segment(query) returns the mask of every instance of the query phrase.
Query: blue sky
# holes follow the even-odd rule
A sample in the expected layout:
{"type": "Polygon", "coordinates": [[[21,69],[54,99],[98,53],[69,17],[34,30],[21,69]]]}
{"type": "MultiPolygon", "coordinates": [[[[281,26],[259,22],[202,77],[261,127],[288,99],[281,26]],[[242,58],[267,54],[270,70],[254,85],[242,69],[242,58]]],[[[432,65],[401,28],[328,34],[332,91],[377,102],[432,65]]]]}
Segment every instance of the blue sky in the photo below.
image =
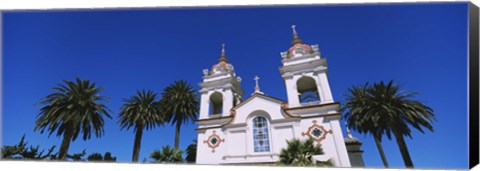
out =
{"type": "MultiPolygon", "coordinates": [[[[117,122],[118,113],[124,98],[128,98],[139,89],[150,89],[158,93],[176,80],[185,79],[198,90],[203,69],[211,67],[219,59],[221,43],[226,43],[226,52],[229,62],[233,64],[238,75],[243,78],[242,85],[246,98],[254,89],[254,75],[260,76],[260,87],[264,93],[286,100],[286,90],[278,69],[281,65],[280,52],[288,50],[292,38],[291,25],[295,24],[300,37],[308,44],[318,44],[323,57],[327,58],[329,69],[328,76],[334,100],[342,102],[347,89],[353,85],[371,82],[394,80],[402,85],[404,89],[421,93],[415,98],[433,108],[438,121],[433,124],[436,131],[422,134],[414,130],[413,139],[405,139],[416,168],[468,168],[467,111],[467,3],[426,3],[424,4],[340,5],[273,7],[143,9],[60,11],[18,11],[6,12],[3,16],[3,97],[2,144],[7,145],[16,144],[24,133],[30,143],[46,149],[53,145],[59,146],[61,138],[33,131],[36,117],[41,106],[34,105],[42,98],[52,92],[51,88],[65,79],[72,80],[76,77],[92,80],[105,89],[101,94],[110,97],[108,105],[112,110],[113,120],[106,120],[104,137],[84,141],[80,139],[71,143],[69,153],[81,152],[85,148],[88,154],[95,152],[112,152],[120,162],[131,162],[134,135],[133,130],[121,130],[117,122]]],[[[168,125],[144,132],[140,154],[140,162],[154,150],[174,143],[174,128],[168,125]]],[[[367,167],[383,167],[378,151],[371,137],[353,133],[363,141],[364,159],[367,167]]],[[[384,139],[383,144],[388,160],[392,168],[403,168],[404,164],[395,141],[384,139]]],[[[180,147],[184,150],[196,137],[196,125],[192,122],[181,128],[180,147]]]]}

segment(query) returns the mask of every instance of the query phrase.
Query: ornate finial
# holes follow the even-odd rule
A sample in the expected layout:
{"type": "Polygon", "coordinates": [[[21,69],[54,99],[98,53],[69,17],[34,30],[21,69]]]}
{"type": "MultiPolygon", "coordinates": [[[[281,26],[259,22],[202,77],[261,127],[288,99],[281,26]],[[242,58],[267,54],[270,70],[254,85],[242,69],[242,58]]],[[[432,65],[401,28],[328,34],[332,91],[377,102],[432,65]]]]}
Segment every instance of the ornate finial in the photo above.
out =
{"type": "Polygon", "coordinates": [[[222,47],[220,59],[217,61],[222,62],[220,61],[228,62],[227,58],[226,60],[225,49],[225,43],[222,43],[222,47]]]}
{"type": "Polygon", "coordinates": [[[255,93],[263,94],[263,92],[261,92],[259,87],[258,80],[261,79],[257,76],[255,76],[254,79],[256,83],[255,90],[254,94],[255,93]]]}
{"type": "Polygon", "coordinates": [[[208,69],[204,69],[203,72],[204,76],[208,76],[209,70],[208,69]]]}
{"type": "Polygon", "coordinates": [[[293,39],[291,43],[292,46],[299,43],[302,44],[303,44],[303,41],[299,38],[296,30],[296,26],[294,25],[292,25],[293,37],[293,39]]]}
{"type": "Polygon", "coordinates": [[[296,37],[297,37],[297,33],[295,27],[297,26],[293,25],[291,27],[293,31],[293,36],[296,37]]]}
{"type": "Polygon", "coordinates": [[[222,51],[221,51],[223,55],[225,52],[225,43],[222,43],[222,51]]]}
{"type": "Polygon", "coordinates": [[[348,138],[353,138],[353,136],[350,131],[348,127],[347,121],[346,124],[345,122],[346,126],[347,134],[348,138]]]}

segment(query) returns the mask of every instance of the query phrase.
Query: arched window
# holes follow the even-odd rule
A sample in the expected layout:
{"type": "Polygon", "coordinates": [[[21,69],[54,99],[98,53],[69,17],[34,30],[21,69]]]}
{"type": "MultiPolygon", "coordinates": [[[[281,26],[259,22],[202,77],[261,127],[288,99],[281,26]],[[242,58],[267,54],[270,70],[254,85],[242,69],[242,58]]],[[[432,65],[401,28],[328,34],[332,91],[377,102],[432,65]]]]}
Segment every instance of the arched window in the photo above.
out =
{"type": "Polygon", "coordinates": [[[299,99],[300,103],[317,102],[319,102],[320,101],[319,94],[316,83],[314,79],[310,77],[301,77],[297,82],[297,90],[299,94],[299,99]]]}
{"type": "Polygon", "coordinates": [[[223,110],[223,101],[222,94],[218,92],[214,92],[210,97],[210,105],[209,110],[211,115],[214,114],[219,114],[223,113],[222,108],[223,110]]]}
{"type": "Polygon", "coordinates": [[[266,118],[262,117],[258,116],[260,117],[255,117],[253,120],[253,132],[254,148],[254,152],[269,152],[270,150],[269,144],[269,140],[268,123],[266,118]]]}

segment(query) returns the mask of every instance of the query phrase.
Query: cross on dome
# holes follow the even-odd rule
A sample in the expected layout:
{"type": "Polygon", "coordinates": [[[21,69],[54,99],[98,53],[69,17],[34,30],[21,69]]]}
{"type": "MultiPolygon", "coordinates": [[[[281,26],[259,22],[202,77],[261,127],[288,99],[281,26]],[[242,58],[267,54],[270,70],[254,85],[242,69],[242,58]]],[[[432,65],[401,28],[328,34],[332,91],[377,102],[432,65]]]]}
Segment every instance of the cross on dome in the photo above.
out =
{"type": "Polygon", "coordinates": [[[293,39],[291,43],[292,46],[296,44],[303,44],[303,42],[298,36],[298,34],[296,30],[296,25],[292,25],[291,28],[292,26],[293,35],[293,39]]]}
{"type": "Polygon", "coordinates": [[[223,55],[225,52],[225,43],[222,43],[222,51],[221,51],[223,55]]]}
{"type": "Polygon", "coordinates": [[[294,25],[290,26],[292,27],[294,37],[295,36],[297,36],[297,33],[295,28],[297,27],[294,25]]]}
{"type": "Polygon", "coordinates": [[[222,43],[222,47],[220,59],[218,60],[219,62],[223,61],[228,63],[228,61],[225,54],[225,43],[222,43]]]}

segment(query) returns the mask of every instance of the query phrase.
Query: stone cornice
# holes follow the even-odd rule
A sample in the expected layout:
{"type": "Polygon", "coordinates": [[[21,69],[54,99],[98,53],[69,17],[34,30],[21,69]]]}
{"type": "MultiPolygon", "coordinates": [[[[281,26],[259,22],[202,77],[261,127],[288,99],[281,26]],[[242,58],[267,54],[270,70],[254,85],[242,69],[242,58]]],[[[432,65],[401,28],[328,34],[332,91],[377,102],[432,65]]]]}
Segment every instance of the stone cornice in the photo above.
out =
{"type": "Polygon", "coordinates": [[[232,124],[224,125],[224,128],[233,129],[239,127],[245,127],[248,125],[245,123],[240,123],[238,124],[232,124]]]}
{"type": "Polygon", "coordinates": [[[272,125],[275,124],[294,121],[299,121],[302,119],[295,117],[290,117],[288,118],[280,119],[276,119],[271,121],[272,125]]]}
{"type": "Polygon", "coordinates": [[[333,102],[329,103],[325,103],[316,105],[311,105],[296,107],[289,108],[285,108],[285,111],[299,110],[301,109],[316,108],[320,107],[333,106],[338,106],[341,104],[338,102],[333,102]]]}
{"type": "Polygon", "coordinates": [[[218,73],[205,76],[201,77],[204,79],[208,79],[212,78],[226,75],[230,75],[234,73],[233,72],[225,71],[226,72],[222,72],[218,73]]]}
{"type": "Polygon", "coordinates": [[[318,56],[319,58],[318,54],[312,53],[313,54],[308,54],[304,56],[299,57],[285,58],[280,62],[284,63],[287,62],[291,62],[305,59],[314,58],[318,56]]]}
{"type": "Polygon", "coordinates": [[[282,78],[290,78],[294,76],[295,75],[300,75],[306,73],[313,72],[313,74],[316,74],[324,72],[327,73],[327,68],[322,66],[318,66],[320,67],[304,69],[292,71],[287,72],[282,74],[282,78]]]}
{"type": "Polygon", "coordinates": [[[195,120],[195,123],[198,124],[205,124],[213,122],[227,122],[234,117],[231,114],[230,116],[226,116],[222,117],[222,116],[217,117],[213,117],[202,119],[195,120]]]}
{"type": "Polygon", "coordinates": [[[312,115],[304,116],[299,116],[303,119],[309,118],[324,117],[337,117],[335,118],[341,117],[341,113],[337,113],[339,112],[335,113],[331,113],[323,114],[312,115]]]}
{"type": "Polygon", "coordinates": [[[219,86],[234,82],[235,79],[231,77],[227,77],[229,78],[225,78],[213,81],[199,83],[199,86],[203,88],[213,87],[215,86],[219,86]]]}
{"type": "Polygon", "coordinates": [[[228,78],[224,78],[217,80],[212,81],[204,82],[198,84],[201,88],[202,89],[198,91],[201,93],[206,93],[211,90],[214,89],[224,89],[222,90],[231,89],[240,95],[243,95],[243,92],[240,85],[239,78],[235,77],[226,77],[228,78]]]}
{"type": "Polygon", "coordinates": [[[198,132],[203,132],[207,130],[208,129],[222,128],[222,126],[214,126],[210,127],[206,127],[196,128],[195,130],[198,132]]]}
{"type": "Polygon", "coordinates": [[[279,70],[282,75],[282,76],[288,73],[297,71],[301,70],[308,71],[320,72],[327,69],[327,64],[326,59],[322,59],[324,58],[315,60],[305,63],[296,64],[287,66],[283,66],[279,68],[279,70]]]}

